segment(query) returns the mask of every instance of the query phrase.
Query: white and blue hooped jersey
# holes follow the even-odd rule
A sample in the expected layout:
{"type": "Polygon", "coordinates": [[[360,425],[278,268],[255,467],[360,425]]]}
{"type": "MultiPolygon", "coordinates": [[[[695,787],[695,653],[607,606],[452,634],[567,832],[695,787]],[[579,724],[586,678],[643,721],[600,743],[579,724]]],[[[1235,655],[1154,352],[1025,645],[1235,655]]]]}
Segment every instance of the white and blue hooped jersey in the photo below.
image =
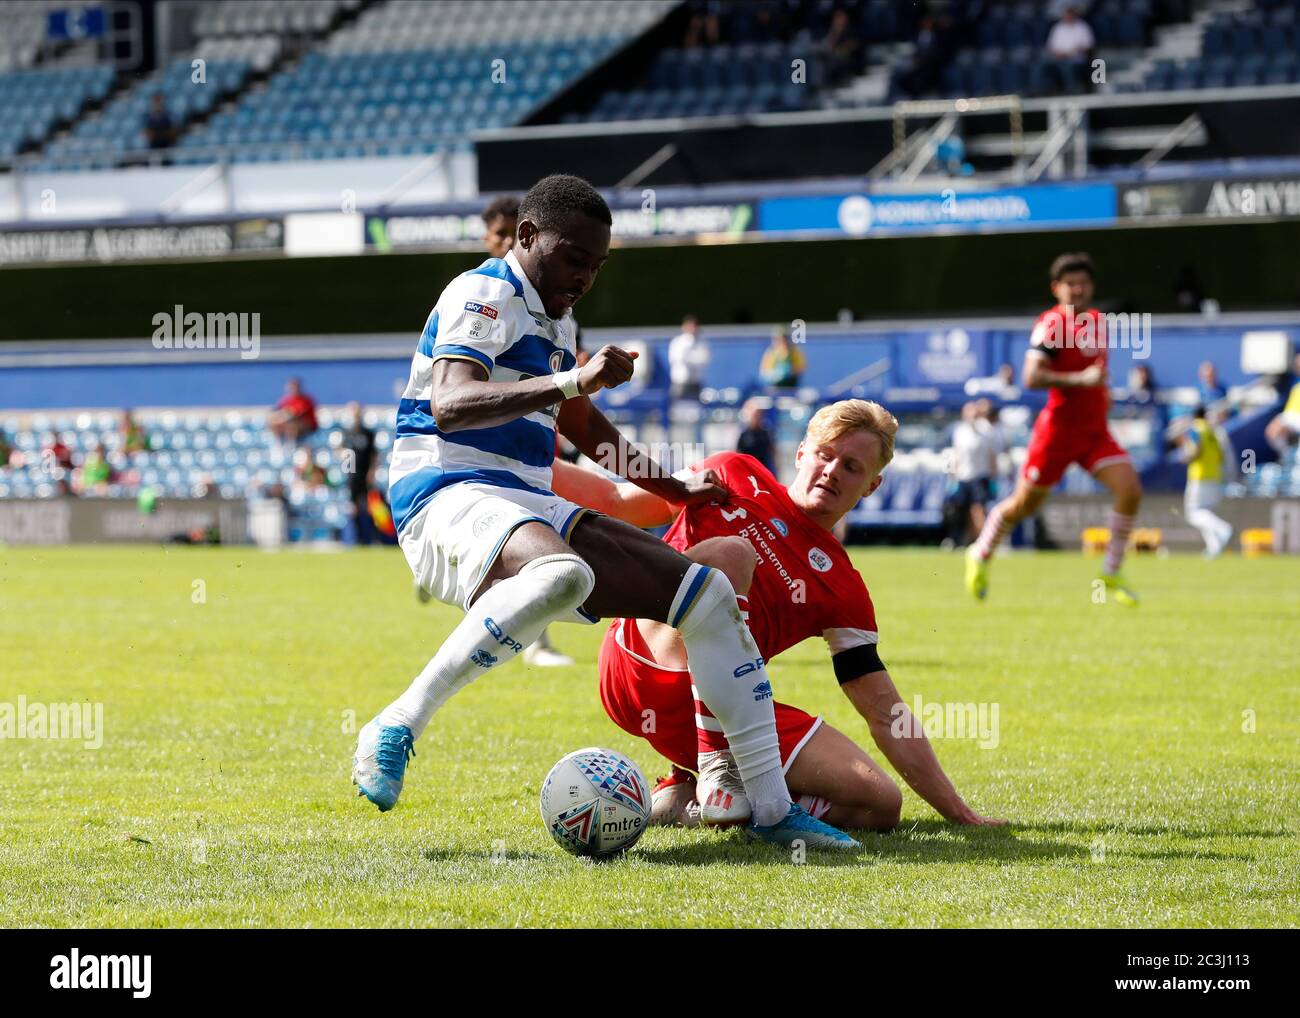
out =
{"type": "Polygon", "coordinates": [[[492,382],[508,382],[565,371],[576,366],[573,315],[551,320],[513,252],[502,259],[490,258],[480,266],[455,278],[443,291],[425,325],[398,410],[396,435],[389,467],[389,498],[396,526],[399,531],[443,488],[466,480],[549,494],[556,443],[556,416],[562,397],[557,393],[557,404],[496,427],[440,433],[431,412],[432,363],[443,358],[463,359],[484,365],[492,382]]]}

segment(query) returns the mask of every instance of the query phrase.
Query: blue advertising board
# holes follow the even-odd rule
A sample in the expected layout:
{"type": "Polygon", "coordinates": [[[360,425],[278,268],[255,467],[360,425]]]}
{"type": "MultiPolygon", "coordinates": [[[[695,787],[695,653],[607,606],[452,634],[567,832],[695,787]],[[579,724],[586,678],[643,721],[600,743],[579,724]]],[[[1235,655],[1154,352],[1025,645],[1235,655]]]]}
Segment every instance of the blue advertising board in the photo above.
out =
{"type": "Polygon", "coordinates": [[[872,194],[862,193],[800,197],[774,197],[758,202],[758,229],[762,232],[797,232],[806,231],[853,236],[894,232],[943,231],[997,228],[1006,229],[1041,226],[1106,225],[1116,222],[1116,189],[1111,183],[1079,184],[1064,183],[975,191],[946,190],[932,193],[902,194],[872,194]]]}

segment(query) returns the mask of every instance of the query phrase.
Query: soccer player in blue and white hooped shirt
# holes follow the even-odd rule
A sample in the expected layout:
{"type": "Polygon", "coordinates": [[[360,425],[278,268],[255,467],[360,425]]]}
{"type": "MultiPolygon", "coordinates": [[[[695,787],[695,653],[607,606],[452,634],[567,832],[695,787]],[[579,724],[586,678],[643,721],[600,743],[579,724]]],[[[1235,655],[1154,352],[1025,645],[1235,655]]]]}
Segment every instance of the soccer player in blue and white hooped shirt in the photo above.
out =
{"type": "Polygon", "coordinates": [[[693,562],[648,533],[560,498],[549,489],[557,429],[586,456],[625,465],[628,480],[676,504],[727,499],[726,491],[707,472],[684,480],[672,477],[632,447],[588,398],[592,393],[627,382],[633,374],[633,355],[608,345],[580,368],[576,367],[571,308],[590,288],[608,254],[612,216],[598,192],[580,178],[556,174],[539,181],[521,201],[515,248],[454,279],[443,292],[427,321],[400,406],[390,469],[390,499],[402,549],[418,583],[441,601],[462,607],[466,615],[403,694],[361,730],[353,763],[353,781],[380,810],[391,809],[399,796],[412,746],[444,702],[479,675],[524,650],[550,622],[595,622],[602,617],[639,617],[667,623],[681,632],[701,699],[723,726],[753,809],[750,831],[765,840],[788,845],[798,839],[813,847],[854,848],[858,842],[792,804],[783,776],[771,697],[755,697],[754,685],[766,679],[762,658],[740,615],[733,588],[723,572],[693,562]]]}

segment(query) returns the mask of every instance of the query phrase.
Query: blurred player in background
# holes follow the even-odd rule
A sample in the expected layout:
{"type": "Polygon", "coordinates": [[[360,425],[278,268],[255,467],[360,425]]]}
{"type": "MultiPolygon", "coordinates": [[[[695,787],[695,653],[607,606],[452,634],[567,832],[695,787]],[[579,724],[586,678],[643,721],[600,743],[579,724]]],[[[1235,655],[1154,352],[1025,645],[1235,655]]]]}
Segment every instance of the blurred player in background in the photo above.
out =
{"type": "MultiPolygon", "coordinates": [[[[847,399],[821,409],[810,422],[796,455],[796,475],[788,490],[756,459],[736,451],[715,454],[692,469],[712,471],[731,495],[726,502],[697,502],[684,507],[664,540],[694,560],[724,570],[733,583],[753,637],[766,662],[809,637],[825,639],[840,688],[866,720],[877,745],[912,788],[946,818],[964,824],[1000,823],[980,816],[965,803],[943,771],[927,739],[899,695],[877,652],[878,634],[872,601],[863,580],[832,533],[835,523],[881,484],[883,469],[892,458],[897,421],[877,403],[847,399]]],[[[720,725],[695,691],[686,648],[677,632],[659,623],[625,618],[616,620],[606,633],[600,657],[600,696],[608,714],[625,732],[645,738],[675,766],[656,788],[651,822],[730,824],[747,820],[750,808],[720,725]],[[699,778],[690,773],[698,760],[699,778]]],[[[807,811],[839,826],[888,830],[897,824],[903,796],[888,775],[852,739],[800,709],[778,702],[774,704],[783,765],[791,791],[807,811]]],[[[627,508],[616,483],[601,475],[572,468],[554,477],[555,490],[573,501],[600,507],[627,508]]],[[[633,498],[646,524],[668,523],[678,509],[647,494],[633,498]]],[[[760,696],[773,697],[769,683],[743,676],[760,696]]]]}
{"type": "Polygon", "coordinates": [[[1128,455],[1110,433],[1107,421],[1109,404],[1106,325],[1099,311],[1090,306],[1095,292],[1095,270],[1091,258],[1082,252],[1059,255],[1050,268],[1051,291],[1059,303],[1037,319],[1022,368],[1025,388],[1050,389],[1047,403],[1035,422],[1021,476],[1013,494],[993,506],[978,537],[966,555],[966,589],[977,598],[987,597],[989,560],[1001,541],[1022,519],[1034,515],[1072,463],[1078,463],[1113,493],[1114,501],[1108,520],[1110,534],[1101,577],[1108,592],[1120,603],[1136,606],[1138,598],[1120,571],[1142,494],[1141,484],[1128,455]]]}
{"type": "Polygon", "coordinates": [[[1226,548],[1234,531],[1232,525],[1212,511],[1224,498],[1224,486],[1230,466],[1235,460],[1230,442],[1219,424],[1210,420],[1205,406],[1200,404],[1195,411],[1192,423],[1180,440],[1181,459],[1188,464],[1184,503],[1184,510],[1187,520],[1200,531],[1205,542],[1207,558],[1217,558],[1226,548]]]}
{"type": "Polygon", "coordinates": [[[856,841],[793,804],[785,781],[771,699],[752,695],[749,682],[766,683],[765,663],[740,615],[734,590],[724,572],[692,562],[647,533],[569,502],[550,490],[558,431],[592,460],[612,456],[622,474],[674,505],[728,498],[709,473],[675,479],[629,443],[592,403],[589,395],[631,379],[635,355],[608,345],[577,368],[572,308],[591,287],[608,254],[613,216],[601,195],[581,178],[554,174],[536,183],[520,203],[516,244],[507,253],[457,277],[445,288],[426,322],[401,402],[390,468],[390,499],[402,549],[418,583],[441,601],[461,608],[466,615],[404,692],[360,730],[351,774],[361,793],[383,811],[396,805],[414,744],[440,708],[479,675],[518,654],[554,620],[595,623],[602,617],[642,617],[667,622],[679,631],[697,668],[696,685],[730,739],[746,794],[753,804],[750,834],[769,843],[843,849],[859,847],[856,841]]]}
{"type": "Polygon", "coordinates": [[[1268,422],[1265,432],[1266,439],[1278,455],[1279,459],[1285,462],[1291,446],[1300,435],[1300,352],[1295,355],[1293,376],[1296,380],[1291,387],[1282,411],[1268,422]]]}
{"type": "Polygon", "coordinates": [[[502,195],[498,197],[488,204],[481,214],[485,229],[483,243],[490,257],[501,258],[512,248],[515,238],[519,204],[518,197],[502,195]]]}
{"type": "Polygon", "coordinates": [[[967,401],[962,407],[962,417],[953,431],[949,474],[954,484],[947,508],[952,516],[949,538],[953,547],[966,546],[969,534],[979,534],[985,522],[987,504],[992,501],[998,470],[998,459],[1005,451],[1004,439],[993,418],[993,407],[988,399],[967,401]]]}

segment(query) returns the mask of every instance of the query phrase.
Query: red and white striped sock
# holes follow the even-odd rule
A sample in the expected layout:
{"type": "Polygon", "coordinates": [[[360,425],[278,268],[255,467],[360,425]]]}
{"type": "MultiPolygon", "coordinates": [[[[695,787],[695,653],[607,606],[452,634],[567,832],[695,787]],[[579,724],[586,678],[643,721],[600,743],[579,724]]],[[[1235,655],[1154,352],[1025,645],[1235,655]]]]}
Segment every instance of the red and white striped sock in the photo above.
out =
{"type": "Polygon", "coordinates": [[[828,799],[806,794],[798,797],[797,802],[809,815],[817,819],[823,818],[831,808],[832,804],[828,799]]]}
{"type": "Polygon", "coordinates": [[[720,723],[701,699],[697,689],[692,682],[692,693],[694,698],[697,741],[697,754],[701,754],[729,750],[729,745],[720,723]]]}
{"type": "Polygon", "coordinates": [[[1003,503],[997,503],[989,513],[978,537],[974,545],[975,553],[981,560],[987,560],[993,553],[1014,525],[1008,518],[1003,509],[1003,503]]]}
{"type": "Polygon", "coordinates": [[[1108,525],[1110,536],[1106,549],[1103,570],[1106,575],[1113,575],[1120,570],[1134,522],[1135,516],[1120,513],[1112,509],[1109,514],[1108,525]]]}

